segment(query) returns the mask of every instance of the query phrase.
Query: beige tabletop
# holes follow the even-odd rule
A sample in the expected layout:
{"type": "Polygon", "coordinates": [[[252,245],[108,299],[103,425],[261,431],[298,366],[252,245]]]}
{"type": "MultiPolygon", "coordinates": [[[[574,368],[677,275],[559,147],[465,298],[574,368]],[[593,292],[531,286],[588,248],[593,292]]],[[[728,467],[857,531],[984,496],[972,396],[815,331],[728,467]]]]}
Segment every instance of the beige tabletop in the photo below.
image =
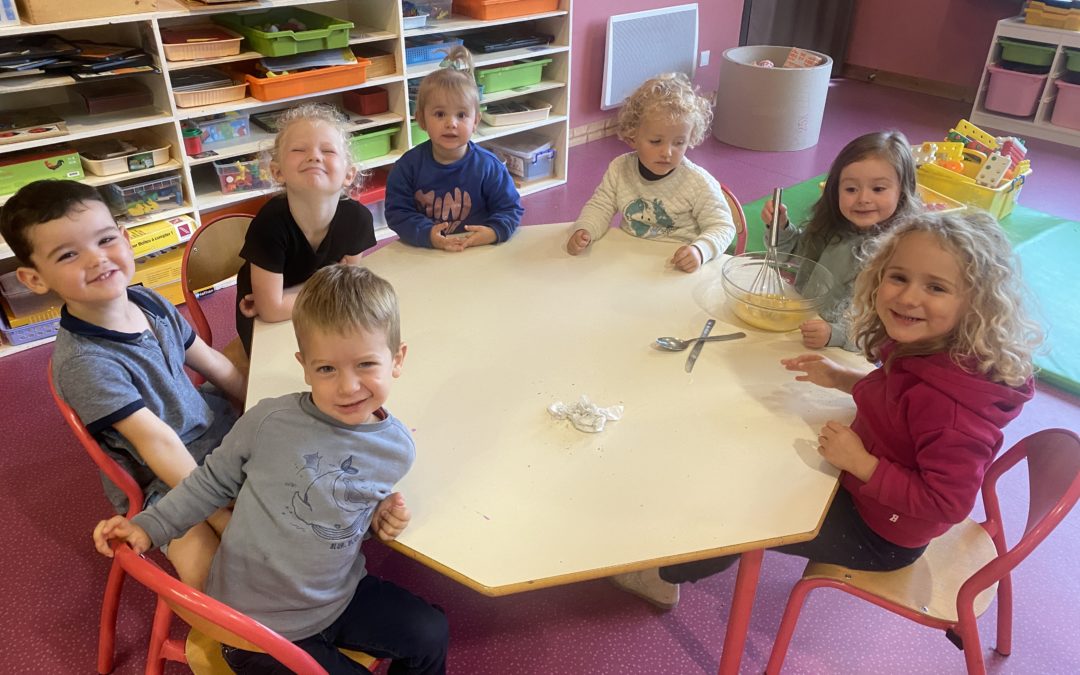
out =
{"type": "MultiPolygon", "coordinates": [[[[452,254],[393,243],[364,259],[363,263],[393,283],[400,297],[403,338],[409,347],[401,378],[394,385],[386,407],[412,429],[418,449],[415,465],[399,486],[414,515],[397,548],[484,594],[499,595],[811,538],[837,485],[837,474],[816,452],[816,431],[830,418],[849,422],[855,412],[850,396],[796,381],[778,360],[803,352],[798,333],[765,333],[741,324],[723,308],[719,260],[690,275],[664,265],[675,245],[637,240],[615,229],[579,258],[565,254],[566,224],[523,227],[510,242],[452,254]],[[583,394],[602,406],[624,405],[624,416],[598,433],[584,433],[548,415],[549,404],[576,402],[583,394]],[[747,339],[706,344],[692,373],[683,371],[688,352],[664,353],[651,346],[657,336],[695,337],[708,317],[718,318],[713,334],[744,330],[747,339]]],[[[256,323],[247,403],[304,389],[291,324],[256,323]]],[[[855,355],[832,349],[828,354],[851,365],[865,363],[855,355]]]]}

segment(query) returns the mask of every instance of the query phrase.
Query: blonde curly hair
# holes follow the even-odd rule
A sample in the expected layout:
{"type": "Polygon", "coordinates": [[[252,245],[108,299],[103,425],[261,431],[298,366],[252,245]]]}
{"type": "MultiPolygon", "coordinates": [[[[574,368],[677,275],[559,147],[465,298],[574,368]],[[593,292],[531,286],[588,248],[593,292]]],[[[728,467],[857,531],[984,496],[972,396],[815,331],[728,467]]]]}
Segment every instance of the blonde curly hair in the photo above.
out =
{"type": "Polygon", "coordinates": [[[650,79],[638,87],[626,100],[618,115],[618,137],[625,142],[633,142],[637,131],[646,118],[658,118],[674,122],[689,121],[691,128],[687,143],[688,147],[695,147],[703,141],[713,116],[709,101],[697,93],[687,77],[681,73],[666,73],[650,79]]]}
{"type": "Polygon", "coordinates": [[[943,249],[955,256],[961,271],[961,292],[966,294],[967,307],[953,331],[931,342],[899,344],[890,356],[890,361],[896,357],[948,352],[953,361],[967,370],[985,375],[989,380],[1017,387],[1033,375],[1032,353],[1042,341],[1042,329],[1025,313],[1023,288],[1019,280],[1018,263],[1004,234],[996,220],[986,213],[972,212],[959,214],[919,214],[899,222],[891,229],[868,243],[863,252],[864,266],[855,282],[851,310],[853,339],[869,359],[878,360],[882,346],[890,339],[875,308],[877,293],[888,265],[901,241],[912,233],[928,233],[935,237],[943,249]]]}
{"type": "Polygon", "coordinates": [[[351,137],[348,127],[348,117],[338,109],[328,104],[307,102],[290,108],[278,117],[276,124],[278,129],[270,155],[270,160],[277,163],[280,159],[281,148],[288,131],[293,125],[302,121],[325,124],[334,130],[340,137],[342,149],[351,164],[354,160],[351,154],[351,137]]]}

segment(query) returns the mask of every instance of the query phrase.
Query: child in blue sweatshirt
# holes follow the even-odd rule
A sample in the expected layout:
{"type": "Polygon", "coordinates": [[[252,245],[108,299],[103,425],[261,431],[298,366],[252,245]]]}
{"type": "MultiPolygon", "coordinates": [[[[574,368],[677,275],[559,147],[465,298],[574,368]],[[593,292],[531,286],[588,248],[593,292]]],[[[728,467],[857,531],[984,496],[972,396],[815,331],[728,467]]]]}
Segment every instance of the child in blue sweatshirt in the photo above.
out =
{"type": "Polygon", "coordinates": [[[385,213],[388,225],[405,243],[451,251],[460,251],[473,246],[502,243],[510,238],[520,222],[523,211],[517,190],[507,169],[493,153],[469,141],[479,119],[479,94],[472,72],[472,61],[468,50],[459,46],[452,49],[446,60],[450,65],[426,75],[417,92],[417,123],[431,138],[406,152],[395,164],[388,178],[385,213]]]}

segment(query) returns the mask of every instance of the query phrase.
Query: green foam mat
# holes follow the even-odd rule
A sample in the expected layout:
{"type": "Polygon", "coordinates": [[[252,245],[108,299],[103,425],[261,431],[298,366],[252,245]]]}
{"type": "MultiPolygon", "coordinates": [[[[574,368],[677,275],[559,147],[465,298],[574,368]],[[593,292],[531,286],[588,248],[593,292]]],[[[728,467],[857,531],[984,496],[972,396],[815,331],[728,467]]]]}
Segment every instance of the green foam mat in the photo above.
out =
{"type": "MultiPolygon", "coordinates": [[[[1024,281],[1034,300],[1033,313],[1045,331],[1046,342],[1034,360],[1040,369],[1039,379],[1080,395],[1080,314],[1072,304],[1080,295],[1080,278],[1075,269],[1080,251],[1080,223],[1075,222],[1018,205],[1001,223],[1020,258],[1024,281]]],[[[819,186],[826,176],[820,175],[784,189],[783,199],[792,222],[803,222],[808,218],[810,209],[821,194],[819,186]]],[[[744,205],[747,221],[748,234],[747,251],[764,251],[763,238],[764,228],[760,218],[761,209],[771,194],[744,205]]]]}

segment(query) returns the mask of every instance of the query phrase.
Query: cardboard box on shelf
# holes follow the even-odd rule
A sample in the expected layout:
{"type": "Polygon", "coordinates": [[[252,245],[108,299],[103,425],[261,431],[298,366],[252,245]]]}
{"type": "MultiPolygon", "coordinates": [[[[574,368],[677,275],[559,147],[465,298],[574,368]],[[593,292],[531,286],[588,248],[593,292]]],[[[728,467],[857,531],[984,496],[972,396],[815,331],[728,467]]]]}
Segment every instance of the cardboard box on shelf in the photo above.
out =
{"type": "Polygon", "coordinates": [[[188,241],[197,228],[195,220],[189,216],[182,215],[168,219],[128,228],[129,238],[136,258],[144,256],[188,241]]]}
{"type": "Polygon", "coordinates": [[[23,21],[35,24],[49,23],[119,15],[152,12],[157,9],[157,0],[98,0],[88,3],[71,2],[70,0],[17,0],[19,15],[23,21]]]}
{"type": "Polygon", "coordinates": [[[84,176],[79,154],[71,148],[56,148],[50,150],[15,153],[0,160],[0,195],[13,194],[22,186],[35,181],[45,179],[58,179],[81,180],[84,176]]]}
{"type": "Polygon", "coordinates": [[[183,253],[183,247],[178,246],[160,253],[135,260],[135,270],[131,280],[131,285],[141,285],[151,288],[155,288],[177,282],[180,276],[183,253]]]}

